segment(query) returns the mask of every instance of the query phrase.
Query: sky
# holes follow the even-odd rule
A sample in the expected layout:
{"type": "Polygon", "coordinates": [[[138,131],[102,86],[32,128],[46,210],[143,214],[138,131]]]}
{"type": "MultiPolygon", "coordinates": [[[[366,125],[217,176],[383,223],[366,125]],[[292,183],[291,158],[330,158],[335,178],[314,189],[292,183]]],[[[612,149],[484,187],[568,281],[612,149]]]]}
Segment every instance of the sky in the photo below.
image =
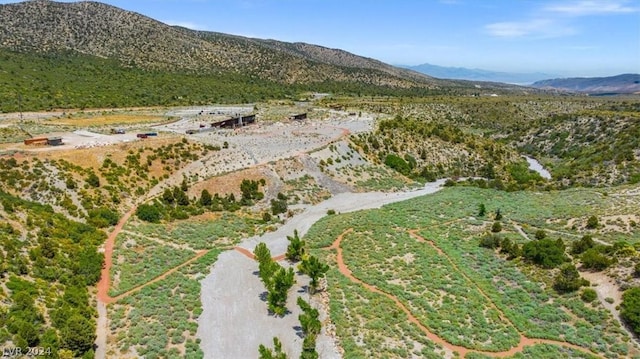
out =
{"type": "Polygon", "coordinates": [[[607,76],[625,73],[640,73],[640,0],[103,0],[102,2],[145,15],[168,24],[251,37],[310,43],[340,49],[396,65],[415,65],[427,63],[443,66],[462,67],[511,72],[540,72],[562,76],[607,76]]]}

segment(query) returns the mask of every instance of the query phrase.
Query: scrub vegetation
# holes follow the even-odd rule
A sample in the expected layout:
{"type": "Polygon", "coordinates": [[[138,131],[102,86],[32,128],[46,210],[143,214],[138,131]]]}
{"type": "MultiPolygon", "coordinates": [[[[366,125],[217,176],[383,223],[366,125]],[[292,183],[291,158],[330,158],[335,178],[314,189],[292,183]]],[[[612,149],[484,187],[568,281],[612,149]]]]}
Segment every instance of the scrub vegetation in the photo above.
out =
{"type": "MultiPolygon", "coordinates": [[[[395,298],[423,325],[449,345],[468,348],[467,357],[480,357],[516,347],[523,336],[539,344],[527,349],[526,353],[549,350],[556,353],[568,350],[575,352],[574,345],[584,349],[578,354],[587,358],[595,354],[621,358],[639,354],[637,347],[613,316],[598,300],[585,300],[577,288],[587,283],[574,268],[583,268],[580,257],[572,256],[570,248],[581,242],[580,232],[587,229],[558,228],[549,222],[572,219],[575,215],[588,216],[583,206],[573,201],[576,197],[608,207],[615,200],[586,189],[537,193],[529,192],[506,192],[489,189],[458,188],[454,187],[429,196],[387,206],[382,209],[326,217],[311,228],[305,237],[314,254],[327,261],[333,269],[328,272],[328,289],[331,300],[331,316],[347,355],[370,356],[388,349],[385,341],[375,340],[389,334],[388,325],[376,327],[361,318],[384,317],[392,313],[387,309],[399,306],[391,302],[383,309],[367,303],[389,299],[345,278],[336,268],[336,252],[326,248],[342,234],[342,258],[355,278],[395,298]],[[498,247],[481,245],[495,222],[475,217],[480,203],[484,203],[488,212],[500,208],[503,230],[496,235],[501,243],[510,243],[521,248],[518,255],[510,256],[498,247]],[[525,238],[515,226],[549,231],[551,239],[525,238]],[[559,260],[545,261],[556,256],[553,251],[541,250],[549,240],[549,248],[559,248],[559,260]],[[530,244],[539,245],[537,255],[528,255],[530,244]],[[553,203],[553,212],[544,212],[553,203]]],[[[636,301],[632,290],[625,292],[626,313],[632,321],[636,301]]],[[[392,344],[406,351],[415,346],[415,339],[406,336],[392,344]]],[[[640,234],[634,232],[628,237],[629,251],[640,239],[640,234]]],[[[603,252],[609,259],[625,255],[612,249],[603,252]]],[[[430,356],[437,356],[436,343],[431,343],[430,356]]],[[[527,354],[523,351],[514,357],[527,354]]]]}

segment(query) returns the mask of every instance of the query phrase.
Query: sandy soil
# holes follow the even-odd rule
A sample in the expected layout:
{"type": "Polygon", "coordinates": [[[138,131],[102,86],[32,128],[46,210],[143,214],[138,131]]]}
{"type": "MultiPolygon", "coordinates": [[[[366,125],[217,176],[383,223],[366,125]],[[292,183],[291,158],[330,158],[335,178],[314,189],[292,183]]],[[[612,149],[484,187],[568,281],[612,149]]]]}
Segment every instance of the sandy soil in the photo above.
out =
{"type": "Polygon", "coordinates": [[[61,137],[64,145],[56,146],[49,146],[27,145],[20,143],[7,146],[6,150],[23,150],[33,152],[42,152],[66,150],[100,147],[141,140],[136,137],[136,133],[128,133],[117,135],[106,135],[85,130],[78,130],[73,132],[56,132],[35,136],[39,138],[42,137],[46,138],[51,137],[61,137]]]}
{"type": "MultiPolygon", "coordinates": [[[[605,308],[609,310],[616,319],[622,324],[619,312],[620,311],[615,308],[620,305],[622,301],[622,292],[616,284],[614,279],[601,272],[594,272],[584,271],[580,273],[583,278],[591,282],[592,286],[591,288],[597,292],[598,299],[605,308]],[[605,298],[613,298],[613,303],[606,302],[605,298]]],[[[632,338],[633,335],[629,334],[632,338]]]]}

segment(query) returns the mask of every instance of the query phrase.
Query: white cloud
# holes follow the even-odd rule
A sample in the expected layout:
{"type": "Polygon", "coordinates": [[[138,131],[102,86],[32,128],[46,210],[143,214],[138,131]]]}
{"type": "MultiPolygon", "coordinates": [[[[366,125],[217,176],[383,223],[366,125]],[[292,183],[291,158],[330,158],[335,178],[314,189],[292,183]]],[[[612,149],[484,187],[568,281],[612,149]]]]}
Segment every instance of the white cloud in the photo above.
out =
{"type": "Polygon", "coordinates": [[[602,0],[584,0],[582,1],[577,1],[561,4],[551,5],[544,8],[545,11],[571,16],[583,16],[594,15],[617,14],[639,12],[638,8],[627,6],[628,1],[602,0]]]}
{"type": "Polygon", "coordinates": [[[640,12],[640,7],[628,6],[629,0],[575,0],[559,2],[536,9],[527,20],[498,22],[486,25],[484,28],[491,36],[506,38],[530,37],[535,38],[550,38],[568,36],[576,34],[578,30],[572,25],[576,25],[576,18],[580,17],[598,15],[613,15],[640,12]]]}
{"type": "Polygon", "coordinates": [[[550,19],[531,19],[533,20],[514,22],[501,22],[489,24],[485,26],[485,30],[493,36],[507,38],[527,37],[546,38],[558,37],[563,36],[567,36],[575,33],[576,31],[572,28],[550,19]]]}

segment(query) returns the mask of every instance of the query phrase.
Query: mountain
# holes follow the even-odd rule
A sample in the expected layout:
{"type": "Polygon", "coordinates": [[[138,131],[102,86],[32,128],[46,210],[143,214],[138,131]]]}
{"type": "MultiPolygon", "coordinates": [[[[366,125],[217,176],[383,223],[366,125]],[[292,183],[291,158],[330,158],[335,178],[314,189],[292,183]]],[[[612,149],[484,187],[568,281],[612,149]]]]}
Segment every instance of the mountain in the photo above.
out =
{"type": "Polygon", "coordinates": [[[536,82],[531,85],[533,87],[544,89],[586,93],[593,94],[617,94],[640,93],[640,74],[622,74],[617,76],[605,77],[579,78],[570,78],[550,79],[536,82]]]}
{"type": "Polygon", "coordinates": [[[445,83],[406,69],[400,69],[373,59],[361,57],[347,52],[303,43],[292,44],[271,40],[254,39],[212,32],[204,32],[168,25],[137,13],[123,10],[113,6],[95,2],[62,3],[45,0],[34,0],[20,3],[0,5],[0,47],[22,53],[63,53],[68,51],[101,58],[114,59],[124,66],[161,71],[184,71],[194,73],[239,73],[281,83],[315,83],[327,81],[347,81],[379,86],[389,86],[402,88],[419,87],[431,87],[445,83]]]}
{"type": "Polygon", "coordinates": [[[553,77],[552,75],[541,73],[518,73],[500,72],[478,69],[471,69],[460,67],[445,67],[426,63],[415,66],[401,66],[436,78],[445,79],[454,79],[478,81],[498,82],[516,84],[529,84],[536,81],[553,77]]]}

